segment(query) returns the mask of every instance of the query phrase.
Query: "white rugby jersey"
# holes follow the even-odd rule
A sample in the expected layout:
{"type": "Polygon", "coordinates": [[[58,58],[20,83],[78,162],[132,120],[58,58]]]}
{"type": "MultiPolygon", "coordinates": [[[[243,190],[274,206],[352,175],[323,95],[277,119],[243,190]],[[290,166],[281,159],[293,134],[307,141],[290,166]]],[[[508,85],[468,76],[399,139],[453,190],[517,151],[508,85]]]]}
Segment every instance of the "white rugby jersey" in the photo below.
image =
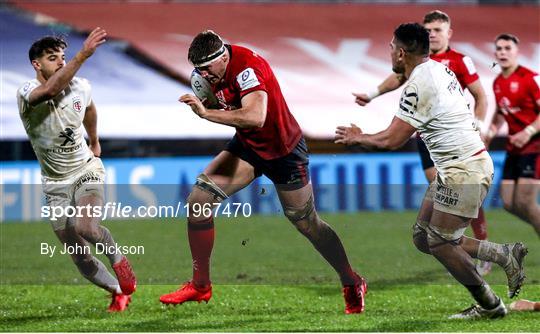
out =
{"type": "Polygon", "coordinates": [[[86,164],[93,155],[86,142],[83,133],[83,121],[86,109],[91,104],[91,86],[87,80],[75,77],[69,84],[67,88],[55,97],[34,106],[28,104],[30,93],[42,83],[35,79],[25,83],[17,92],[17,98],[20,116],[24,126],[40,164],[42,175],[50,178],[61,179],[70,175],[86,164]]]}
{"type": "Polygon", "coordinates": [[[482,141],[472,112],[469,108],[460,85],[454,73],[441,63],[429,60],[415,67],[401,95],[398,112],[396,116],[416,128],[425,143],[436,166],[442,166],[463,160],[475,154],[485,147],[482,141]]]}

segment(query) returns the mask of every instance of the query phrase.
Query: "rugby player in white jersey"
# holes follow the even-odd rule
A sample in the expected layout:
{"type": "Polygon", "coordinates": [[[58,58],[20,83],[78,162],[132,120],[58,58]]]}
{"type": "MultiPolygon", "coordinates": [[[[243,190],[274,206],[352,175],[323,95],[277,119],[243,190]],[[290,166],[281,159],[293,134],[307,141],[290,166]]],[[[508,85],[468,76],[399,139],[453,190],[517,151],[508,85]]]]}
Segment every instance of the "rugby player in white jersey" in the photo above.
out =
{"type": "MultiPolygon", "coordinates": [[[[36,78],[23,84],[17,93],[17,97],[20,116],[41,168],[43,189],[48,207],[73,208],[103,206],[103,184],[105,176],[104,168],[100,158],[101,150],[97,133],[97,117],[96,108],[91,97],[91,87],[87,80],[74,76],[82,65],[106,39],[106,31],[98,27],[91,32],[80,51],[66,64],[64,50],[67,46],[66,42],[60,38],[50,36],[44,37],[34,42],[29,51],[30,61],[36,72],[36,78]],[[86,143],[83,133],[83,126],[89,138],[90,146],[86,143]]],[[[71,256],[73,261],[83,276],[94,284],[112,293],[112,301],[108,309],[112,312],[122,311],[126,309],[136,288],[136,279],[127,258],[115,250],[116,243],[108,229],[100,225],[100,218],[92,216],[94,210],[81,210],[82,217],[60,217],[51,221],[54,231],[64,247],[73,245],[75,251],[71,256]],[[88,244],[102,244],[104,249],[113,251],[105,252],[117,277],[112,276],[102,262],[85,250],[88,244]]]]}
{"type": "Polygon", "coordinates": [[[472,218],[476,217],[493,179],[493,163],[485,148],[475,124],[474,116],[468,107],[461,88],[454,73],[444,65],[429,59],[429,34],[425,28],[416,23],[401,24],[394,32],[394,37],[390,45],[393,71],[404,75],[407,80],[400,99],[399,110],[387,129],[372,135],[362,133],[361,129],[353,124],[349,127],[341,126],[336,129],[336,143],[361,146],[373,149],[396,149],[403,145],[417,130],[426,144],[437,171],[437,177],[427,191],[416,222],[413,228],[413,242],[421,252],[432,255],[445,266],[455,279],[468,289],[478,304],[450,317],[454,319],[493,318],[506,316],[507,311],[503,302],[493,291],[477,271],[472,258],[498,263],[506,272],[510,297],[517,295],[524,281],[523,259],[528,251],[522,243],[498,244],[483,240],[478,240],[462,235],[472,218]]]}

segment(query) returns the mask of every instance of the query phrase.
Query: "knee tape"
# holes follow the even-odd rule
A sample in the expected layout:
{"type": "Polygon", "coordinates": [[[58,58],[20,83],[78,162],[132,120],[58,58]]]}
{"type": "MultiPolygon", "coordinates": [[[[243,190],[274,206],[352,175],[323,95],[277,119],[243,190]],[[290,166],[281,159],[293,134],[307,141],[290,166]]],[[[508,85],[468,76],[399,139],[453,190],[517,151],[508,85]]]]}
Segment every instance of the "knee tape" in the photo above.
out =
{"type": "Polygon", "coordinates": [[[195,186],[204,191],[213,195],[215,200],[220,201],[220,202],[228,198],[227,194],[205,174],[203,173],[197,177],[196,181],[195,186]]]}
{"type": "Polygon", "coordinates": [[[456,246],[459,245],[461,239],[463,235],[466,228],[461,228],[454,231],[444,231],[438,227],[432,226],[428,226],[427,230],[428,238],[428,242],[431,248],[436,247],[449,243],[456,246]]]}
{"type": "Polygon", "coordinates": [[[427,230],[429,223],[425,221],[420,221],[419,219],[413,226],[413,237],[415,237],[423,233],[427,233],[427,230]]]}
{"type": "Polygon", "coordinates": [[[311,195],[307,202],[302,207],[298,209],[294,208],[284,208],[284,213],[287,218],[292,222],[295,223],[299,221],[303,220],[309,217],[315,211],[313,195],[311,195]]]}

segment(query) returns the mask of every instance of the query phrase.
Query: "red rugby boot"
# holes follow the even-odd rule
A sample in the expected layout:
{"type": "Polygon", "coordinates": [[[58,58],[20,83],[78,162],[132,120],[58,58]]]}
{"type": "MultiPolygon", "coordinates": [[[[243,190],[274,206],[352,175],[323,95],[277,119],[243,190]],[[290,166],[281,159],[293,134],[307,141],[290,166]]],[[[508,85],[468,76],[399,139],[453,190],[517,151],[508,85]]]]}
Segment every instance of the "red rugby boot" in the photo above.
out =
{"type": "Polygon", "coordinates": [[[112,295],[112,299],[111,303],[108,308],[108,312],[120,312],[126,310],[128,306],[131,301],[131,295],[113,293],[112,295]]]}
{"type": "Polygon", "coordinates": [[[205,288],[200,288],[196,287],[192,281],[188,281],[190,282],[185,283],[181,288],[174,292],[160,296],[160,301],[165,304],[172,304],[174,305],[181,304],[188,301],[195,301],[199,302],[204,301],[208,303],[212,296],[212,288],[210,284],[205,288]]]}
{"type": "Polygon", "coordinates": [[[355,273],[358,280],[354,285],[350,286],[343,286],[343,293],[346,305],[345,312],[347,314],[363,313],[365,306],[364,298],[367,293],[367,285],[366,280],[362,277],[355,273]]]}
{"type": "Polygon", "coordinates": [[[130,295],[136,290],[136,278],[132,268],[129,262],[125,256],[123,256],[121,261],[111,266],[112,267],[116,275],[121,289],[123,294],[130,295]]]}

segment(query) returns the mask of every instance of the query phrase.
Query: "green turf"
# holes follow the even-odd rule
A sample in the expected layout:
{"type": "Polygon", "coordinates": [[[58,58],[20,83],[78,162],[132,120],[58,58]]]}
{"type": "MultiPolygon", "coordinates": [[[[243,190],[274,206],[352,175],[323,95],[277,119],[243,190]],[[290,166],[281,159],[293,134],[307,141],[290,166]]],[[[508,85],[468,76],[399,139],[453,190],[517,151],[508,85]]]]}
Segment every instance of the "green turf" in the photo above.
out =
{"type": "MultiPolygon", "coordinates": [[[[139,288],[128,311],[122,314],[108,315],[105,311],[108,301],[104,292],[87,284],[83,280],[67,255],[56,255],[51,258],[40,254],[40,242],[47,242],[59,246],[47,223],[17,224],[1,224],[0,284],[0,331],[394,331],[508,331],[540,332],[539,313],[516,313],[497,321],[446,321],[446,316],[468,306],[472,302],[465,289],[458,285],[434,259],[417,251],[409,239],[415,212],[399,213],[372,213],[329,215],[324,216],[340,235],[355,268],[369,279],[370,285],[366,313],[359,316],[345,316],[338,282],[334,273],[311,247],[283,217],[266,217],[217,221],[217,237],[213,255],[212,278],[214,282],[214,296],[209,304],[191,304],[175,307],[162,307],[157,300],[160,294],[172,291],[177,284],[190,277],[191,260],[183,221],[162,220],[105,222],[121,245],[144,245],[146,254],[130,257],[139,279],[139,288]]],[[[528,281],[520,297],[540,300],[540,243],[530,227],[501,211],[488,212],[490,238],[495,241],[525,241],[531,249],[526,261],[528,281]]],[[[505,296],[504,274],[498,267],[486,278],[501,296],[505,296]]]]}

